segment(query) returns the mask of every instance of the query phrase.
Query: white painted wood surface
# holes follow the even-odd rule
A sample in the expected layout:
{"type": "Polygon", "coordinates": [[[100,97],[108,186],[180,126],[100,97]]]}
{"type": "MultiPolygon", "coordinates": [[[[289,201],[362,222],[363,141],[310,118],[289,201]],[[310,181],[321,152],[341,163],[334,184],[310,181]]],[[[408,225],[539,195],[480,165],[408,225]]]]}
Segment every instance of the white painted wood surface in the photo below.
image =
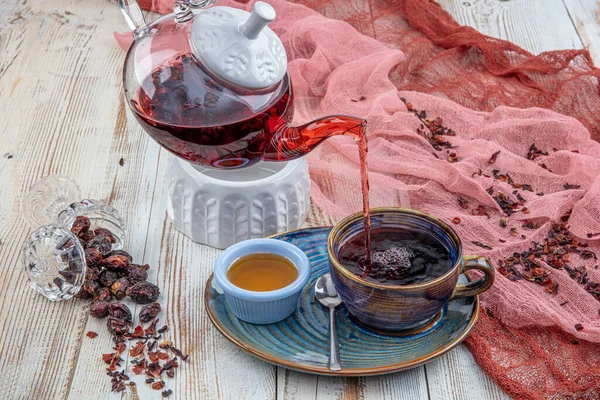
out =
{"type": "MultiPolygon", "coordinates": [[[[20,247],[30,231],[20,218],[19,200],[31,184],[48,173],[63,173],[76,179],[87,197],[103,199],[122,211],[128,222],[127,248],[136,260],[151,264],[152,277],[162,289],[161,300],[167,310],[162,315],[171,327],[170,338],[191,354],[191,361],[183,365],[168,384],[177,399],[440,399],[503,399],[507,396],[481,371],[464,345],[426,366],[401,373],[378,377],[344,379],[313,376],[270,366],[238,350],[212,328],[201,303],[204,283],[219,251],[193,243],[170,226],[166,216],[165,166],[168,154],[152,142],[126,111],[121,95],[121,65],[124,55],[115,42],[111,32],[127,30],[115,1],[63,0],[0,0],[0,377],[1,398],[78,399],[120,398],[109,394],[110,385],[99,356],[110,349],[110,338],[101,322],[88,317],[88,303],[81,301],[51,303],[29,290],[20,260],[20,247]],[[101,335],[91,341],[84,334],[91,329],[101,335]]],[[[440,4],[462,24],[470,25],[484,33],[515,42],[532,52],[588,46],[598,62],[600,55],[600,4],[590,0],[440,0],[440,4]]],[[[129,394],[125,398],[159,399],[159,392],[151,391],[140,381],[137,397],[129,394]]],[[[313,208],[308,225],[331,224],[328,218],[313,208]]]]}

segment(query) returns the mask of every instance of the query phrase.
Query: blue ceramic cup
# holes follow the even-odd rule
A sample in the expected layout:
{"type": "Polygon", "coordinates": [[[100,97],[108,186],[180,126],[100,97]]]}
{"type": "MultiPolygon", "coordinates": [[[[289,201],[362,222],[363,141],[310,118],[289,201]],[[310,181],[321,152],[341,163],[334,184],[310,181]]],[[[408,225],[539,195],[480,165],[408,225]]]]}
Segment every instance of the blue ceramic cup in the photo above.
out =
{"type": "Polygon", "coordinates": [[[461,240],[453,229],[443,221],[430,215],[413,210],[391,207],[371,209],[371,228],[409,229],[433,236],[443,244],[449,252],[453,262],[453,267],[443,275],[422,283],[406,285],[386,285],[365,280],[345,268],[339,260],[338,255],[341,247],[356,235],[364,232],[363,216],[360,212],[349,216],[334,226],[328,238],[328,251],[330,270],[334,285],[348,310],[359,322],[380,331],[395,331],[416,330],[424,327],[435,320],[446,303],[459,298],[475,296],[487,290],[494,282],[494,270],[486,256],[463,256],[461,240]],[[473,269],[483,271],[483,277],[466,284],[457,284],[460,274],[473,269]]]}
{"type": "Polygon", "coordinates": [[[295,310],[303,289],[309,280],[311,266],[308,258],[304,252],[297,247],[289,243],[274,239],[250,239],[231,246],[221,253],[216,262],[213,282],[217,291],[224,293],[228,305],[233,314],[240,319],[250,323],[261,324],[270,324],[283,320],[292,314],[295,310]],[[286,287],[277,290],[262,292],[246,290],[232,284],[227,277],[227,272],[234,262],[241,257],[256,253],[273,253],[284,257],[292,262],[298,271],[298,276],[296,280],[286,287]]]}

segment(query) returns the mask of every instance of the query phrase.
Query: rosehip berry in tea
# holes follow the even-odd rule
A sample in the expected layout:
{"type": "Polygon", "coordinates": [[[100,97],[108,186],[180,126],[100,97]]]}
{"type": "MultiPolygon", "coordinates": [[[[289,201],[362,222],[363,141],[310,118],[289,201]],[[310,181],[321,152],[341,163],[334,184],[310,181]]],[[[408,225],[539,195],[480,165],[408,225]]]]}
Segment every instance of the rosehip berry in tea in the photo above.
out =
{"type": "Polygon", "coordinates": [[[453,267],[453,262],[450,253],[443,243],[431,235],[416,231],[405,229],[371,228],[371,269],[367,269],[364,253],[364,232],[359,233],[341,247],[338,256],[339,262],[347,269],[353,273],[371,282],[388,285],[407,285],[425,282],[443,275],[453,267]]]}

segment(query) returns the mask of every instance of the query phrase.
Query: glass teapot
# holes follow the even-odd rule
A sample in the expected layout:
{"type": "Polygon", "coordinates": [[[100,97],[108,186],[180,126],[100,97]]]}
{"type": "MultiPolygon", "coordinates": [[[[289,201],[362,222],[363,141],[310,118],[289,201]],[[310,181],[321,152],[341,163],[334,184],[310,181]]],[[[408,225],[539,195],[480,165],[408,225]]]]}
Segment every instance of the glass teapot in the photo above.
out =
{"type": "Polygon", "coordinates": [[[218,6],[209,8],[216,0],[179,0],[174,3],[174,11],[147,25],[136,0],[119,0],[122,11],[133,33],[134,40],[126,56],[123,75],[126,100],[136,119],[150,136],[169,151],[195,164],[217,168],[239,168],[249,166],[259,161],[287,161],[306,154],[327,138],[336,135],[361,136],[366,124],[363,119],[340,115],[327,116],[295,128],[290,125],[293,115],[293,96],[285,50],[279,38],[267,25],[276,18],[275,10],[268,4],[260,1],[255,3],[251,13],[234,8],[218,6]]]}

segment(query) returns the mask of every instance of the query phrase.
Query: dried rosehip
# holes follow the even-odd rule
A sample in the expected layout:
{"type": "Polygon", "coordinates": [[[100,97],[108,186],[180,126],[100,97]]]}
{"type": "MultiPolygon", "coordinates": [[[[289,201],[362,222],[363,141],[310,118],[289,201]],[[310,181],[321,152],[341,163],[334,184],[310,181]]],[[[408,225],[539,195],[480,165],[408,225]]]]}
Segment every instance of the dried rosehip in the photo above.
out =
{"type": "Polygon", "coordinates": [[[78,292],[78,293],[74,295],[75,298],[86,299],[88,299],[92,297],[93,296],[89,293],[82,287],[78,292]]]}
{"type": "Polygon", "coordinates": [[[96,280],[88,279],[84,281],[83,288],[86,292],[93,296],[96,295],[100,288],[100,285],[96,280]]]}
{"type": "Polygon", "coordinates": [[[117,272],[105,269],[101,271],[99,275],[98,280],[102,285],[106,287],[110,287],[118,280],[118,276],[117,272]]]}
{"type": "Polygon", "coordinates": [[[80,236],[87,236],[87,234],[89,230],[91,224],[89,218],[88,218],[84,216],[77,216],[71,227],[71,232],[80,239],[80,236]]]}
{"type": "Polygon", "coordinates": [[[101,252],[98,249],[94,248],[87,248],[85,251],[86,263],[88,267],[95,266],[99,264],[103,257],[101,252]]]}
{"type": "Polygon", "coordinates": [[[86,271],[86,280],[98,280],[100,272],[101,271],[100,268],[94,267],[88,267],[86,271]]]}
{"type": "Polygon", "coordinates": [[[112,249],[112,245],[108,239],[107,241],[106,235],[102,234],[98,235],[97,235],[93,238],[87,243],[87,248],[94,248],[98,249],[105,257],[112,249]]]}
{"type": "Polygon", "coordinates": [[[117,319],[109,316],[107,323],[107,329],[112,335],[119,336],[125,335],[129,330],[131,326],[131,323],[121,319],[117,319]]]}
{"type": "Polygon", "coordinates": [[[108,316],[109,314],[109,309],[110,305],[108,302],[104,301],[98,301],[100,302],[93,303],[90,308],[90,314],[92,317],[99,318],[103,318],[108,316]]]}
{"type": "Polygon", "coordinates": [[[116,243],[116,240],[114,236],[110,230],[103,228],[96,228],[94,231],[95,236],[102,235],[104,235],[106,240],[110,243],[112,244],[116,243]]]}
{"type": "Polygon", "coordinates": [[[127,278],[120,278],[114,283],[113,284],[110,289],[112,294],[113,294],[116,299],[119,300],[123,299],[126,295],[127,290],[131,285],[127,278]]]}
{"type": "Polygon", "coordinates": [[[106,268],[113,271],[121,271],[126,269],[130,265],[129,259],[125,256],[116,254],[118,255],[113,255],[106,258],[102,260],[101,265],[106,268]]]}
{"type": "Polygon", "coordinates": [[[161,311],[161,307],[159,303],[153,302],[155,303],[148,304],[143,306],[139,314],[139,318],[141,322],[149,322],[153,320],[161,311]]]}
{"type": "Polygon", "coordinates": [[[147,272],[149,268],[148,264],[143,265],[131,264],[127,267],[128,277],[129,281],[133,283],[142,281],[146,281],[148,277],[148,272],[147,272]]]}
{"type": "Polygon", "coordinates": [[[159,288],[157,286],[146,281],[137,282],[137,283],[128,289],[127,293],[131,298],[135,302],[139,304],[147,304],[155,301],[158,299],[160,292],[159,288]]]}
{"type": "Polygon", "coordinates": [[[130,322],[132,321],[132,314],[129,308],[125,305],[119,302],[110,304],[109,311],[109,315],[113,318],[123,320],[130,322]]]}
{"type": "Polygon", "coordinates": [[[114,250],[112,251],[106,255],[107,258],[112,256],[114,255],[118,255],[126,257],[129,261],[129,263],[131,263],[133,259],[131,255],[127,252],[123,250],[114,250]]]}
{"type": "Polygon", "coordinates": [[[93,302],[106,301],[111,301],[112,297],[109,288],[105,287],[101,287],[101,288],[97,290],[96,294],[94,295],[93,302]]]}

